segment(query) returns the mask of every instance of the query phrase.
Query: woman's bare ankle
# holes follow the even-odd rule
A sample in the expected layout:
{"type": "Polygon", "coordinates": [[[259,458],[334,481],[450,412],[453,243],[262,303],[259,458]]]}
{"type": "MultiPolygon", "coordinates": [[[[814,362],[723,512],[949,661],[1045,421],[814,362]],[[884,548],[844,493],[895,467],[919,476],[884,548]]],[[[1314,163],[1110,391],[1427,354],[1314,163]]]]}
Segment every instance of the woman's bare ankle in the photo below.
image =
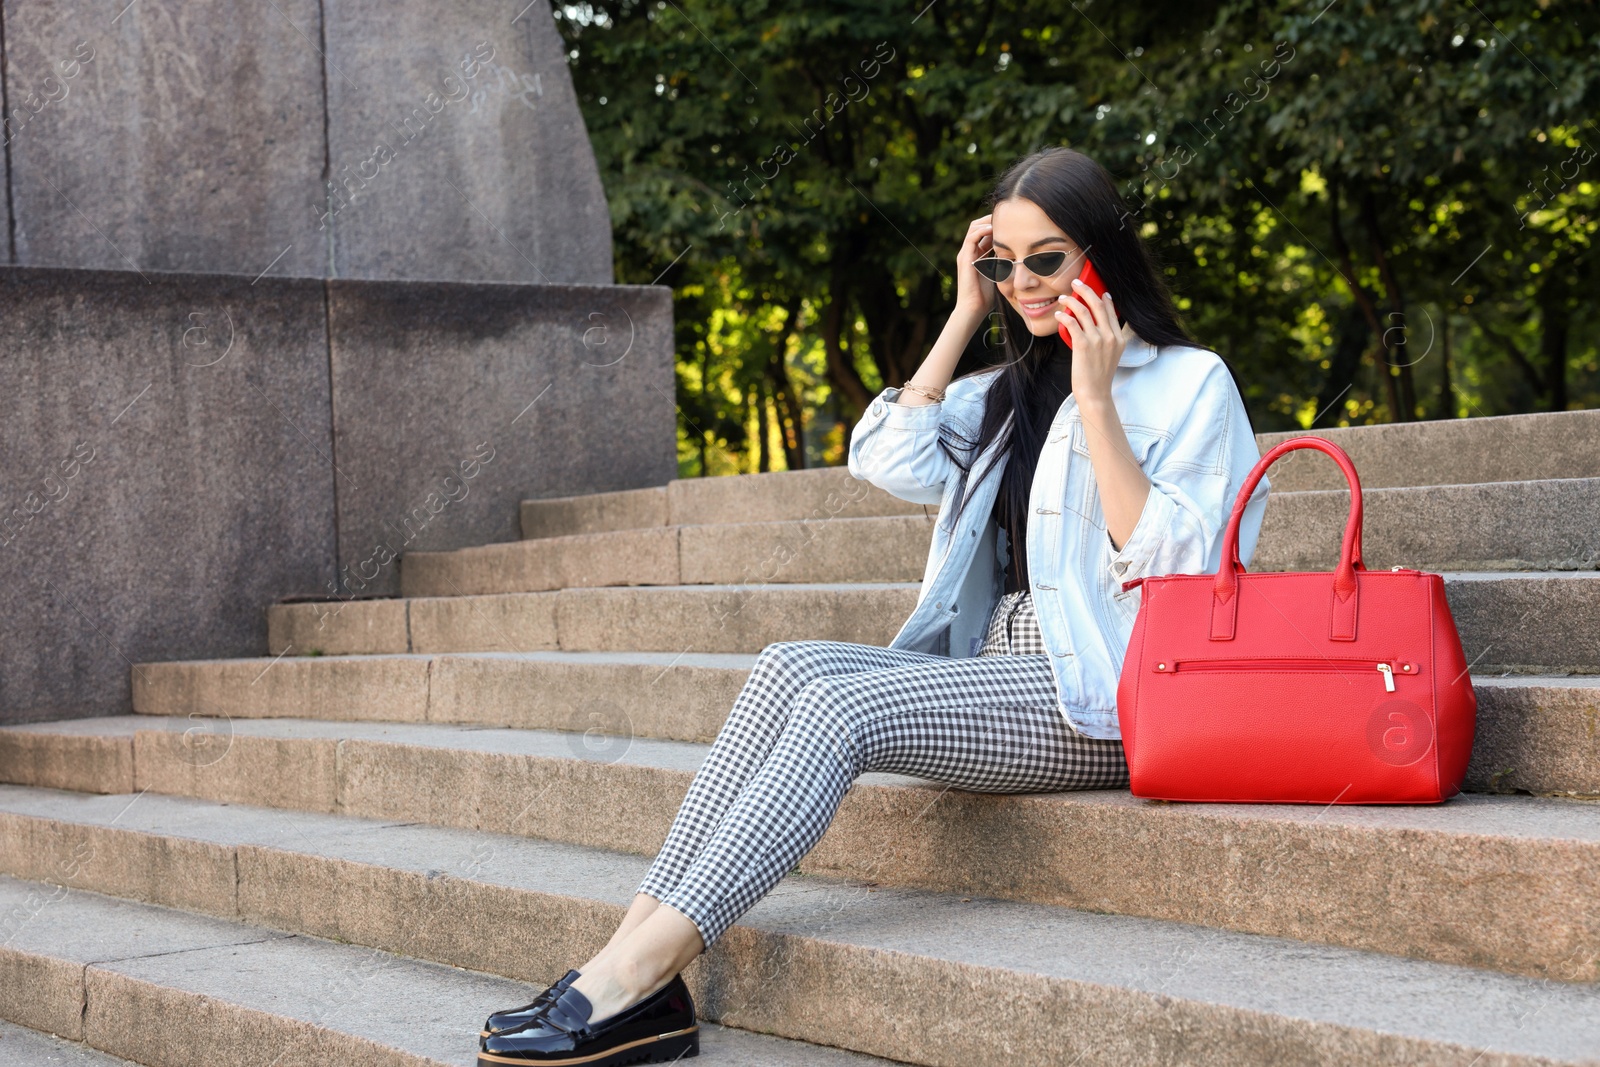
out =
{"type": "Polygon", "coordinates": [[[664,986],[703,949],[701,934],[692,921],[674,909],[665,906],[654,910],[637,928],[597,955],[591,965],[580,970],[580,977],[571,985],[592,1004],[591,1021],[599,1021],[645,998],[664,986]]]}
{"type": "Polygon", "coordinates": [[[612,946],[608,945],[590,959],[575,968],[582,975],[591,974],[604,967],[608,959],[608,954],[612,951],[612,946]]]}
{"type": "Polygon", "coordinates": [[[607,944],[586,963],[577,969],[582,973],[588,973],[591,969],[607,965],[615,956],[622,943],[626,941],[630,934],[640,926],[659,905],[659,901],[655,898],[644,894],[636,894],[626,914],[607,944]]]}

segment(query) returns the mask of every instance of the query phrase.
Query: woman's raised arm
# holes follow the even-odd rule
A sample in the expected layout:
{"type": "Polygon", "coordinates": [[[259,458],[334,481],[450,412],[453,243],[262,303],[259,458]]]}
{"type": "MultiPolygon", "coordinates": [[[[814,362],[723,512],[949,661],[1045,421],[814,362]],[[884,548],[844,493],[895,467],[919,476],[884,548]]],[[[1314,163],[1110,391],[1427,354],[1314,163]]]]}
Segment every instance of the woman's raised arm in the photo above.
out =
{"type": "Polygon", "coordinates": [[[957,255],[957,297],[955,306],[930,352],[909,381],[903,397],[893,402],[913,407],[936,403],[936,399],[917,390],[921,389],[938,395],[945,390],[968,343],[987,315],[992,302],[993,284],[986,281],[973,266],[974,260],[988,253],[992,246],[992,215],[986,215],[971,222],[957,255]]]}
{"type": "Polygon", "coordinates": [[[852,431],[848,462],[850,473],[910,502],[939,503],[945,482],[957,465],[938,444],[940,424],[952,421],[963,436],[975,440],[982,413],[982,402],[945,394],[962,354],[990,308],[992,284],[982,278],[972,264],[992,246],[990,215],[972,221],[957,256],[957,301],[939,336],[917,371],[903,386],[888,386],[875,398],[852,431]]]}

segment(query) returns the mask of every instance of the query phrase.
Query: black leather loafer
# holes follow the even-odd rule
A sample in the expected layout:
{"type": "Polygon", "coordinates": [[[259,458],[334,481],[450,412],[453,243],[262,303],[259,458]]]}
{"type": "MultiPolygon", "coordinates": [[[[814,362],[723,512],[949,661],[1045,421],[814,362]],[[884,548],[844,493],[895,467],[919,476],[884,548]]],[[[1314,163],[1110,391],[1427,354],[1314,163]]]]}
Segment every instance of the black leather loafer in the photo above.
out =
{"type": "Polygon", "coordinates": [[[574,969],[569,971],[554,984],[547,988],[527,1005],[490,1014],[479,1037],[485,1037],[524,1025],[529,1022],[550,1003],[554,1001],[580,974],[574,969]]]}
{"type": "Polygon", "coordinates": [[[671,1062],[679,1058],[698,1055],[698,1030],[693,1002],[680,974],[673,977],[662,989],[610,1017],[590,1025],[592,1005],[580,991],[569,987],[525,1025],[482,1038],[477,1067],[494,1067],[505,1064],[538,1064],[556,1067],[619,1067],[624,1064],[671,1062]]]}

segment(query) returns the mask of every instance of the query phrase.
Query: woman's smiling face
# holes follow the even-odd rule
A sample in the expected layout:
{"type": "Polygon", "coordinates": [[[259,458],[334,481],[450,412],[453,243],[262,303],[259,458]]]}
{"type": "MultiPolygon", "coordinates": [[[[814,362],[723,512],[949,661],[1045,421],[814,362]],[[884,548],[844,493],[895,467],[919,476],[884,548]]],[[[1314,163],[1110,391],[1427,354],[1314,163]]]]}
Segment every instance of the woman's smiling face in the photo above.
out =
{"type": "Polygon", "coordinates": [[[1032,201],[1014,197],[996,204],[992,212],[993,255],[1016,260],[1040,251],[1065,251],[1067,255],[1062,267],[1049,277],[1039,277],[1022,264],[1016,264],[1007,280],[996,284],[1000,293],[1023,318],[1033,336],[1046,336],[1057,332],[1059,323],[1054,314],[1061,306],[1057,297],[1072,293],[1072,282],[1083,269],[1084,252],[1032,201]]]}

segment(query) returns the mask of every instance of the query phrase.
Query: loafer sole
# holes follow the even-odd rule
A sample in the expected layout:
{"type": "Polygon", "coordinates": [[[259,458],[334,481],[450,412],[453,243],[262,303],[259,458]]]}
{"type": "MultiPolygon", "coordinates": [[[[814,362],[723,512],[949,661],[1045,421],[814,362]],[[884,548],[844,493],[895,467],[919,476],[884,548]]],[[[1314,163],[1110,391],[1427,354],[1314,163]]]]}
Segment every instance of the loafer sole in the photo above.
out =
{"type": "Polygon", "coordinates": [[[617,1047],[586,1055],[551,1058],[537,1057],[533,1058],[482,1051],[478,1054],[478,1067],[493,1067],[504,1064],[520,1065],[537,1064],[553,1067],[621,1067],[628,1064],[671,1062],[676,1059],[698,1055],[698,1024],[685,1029],[634,1041],[617,1047]]]}

